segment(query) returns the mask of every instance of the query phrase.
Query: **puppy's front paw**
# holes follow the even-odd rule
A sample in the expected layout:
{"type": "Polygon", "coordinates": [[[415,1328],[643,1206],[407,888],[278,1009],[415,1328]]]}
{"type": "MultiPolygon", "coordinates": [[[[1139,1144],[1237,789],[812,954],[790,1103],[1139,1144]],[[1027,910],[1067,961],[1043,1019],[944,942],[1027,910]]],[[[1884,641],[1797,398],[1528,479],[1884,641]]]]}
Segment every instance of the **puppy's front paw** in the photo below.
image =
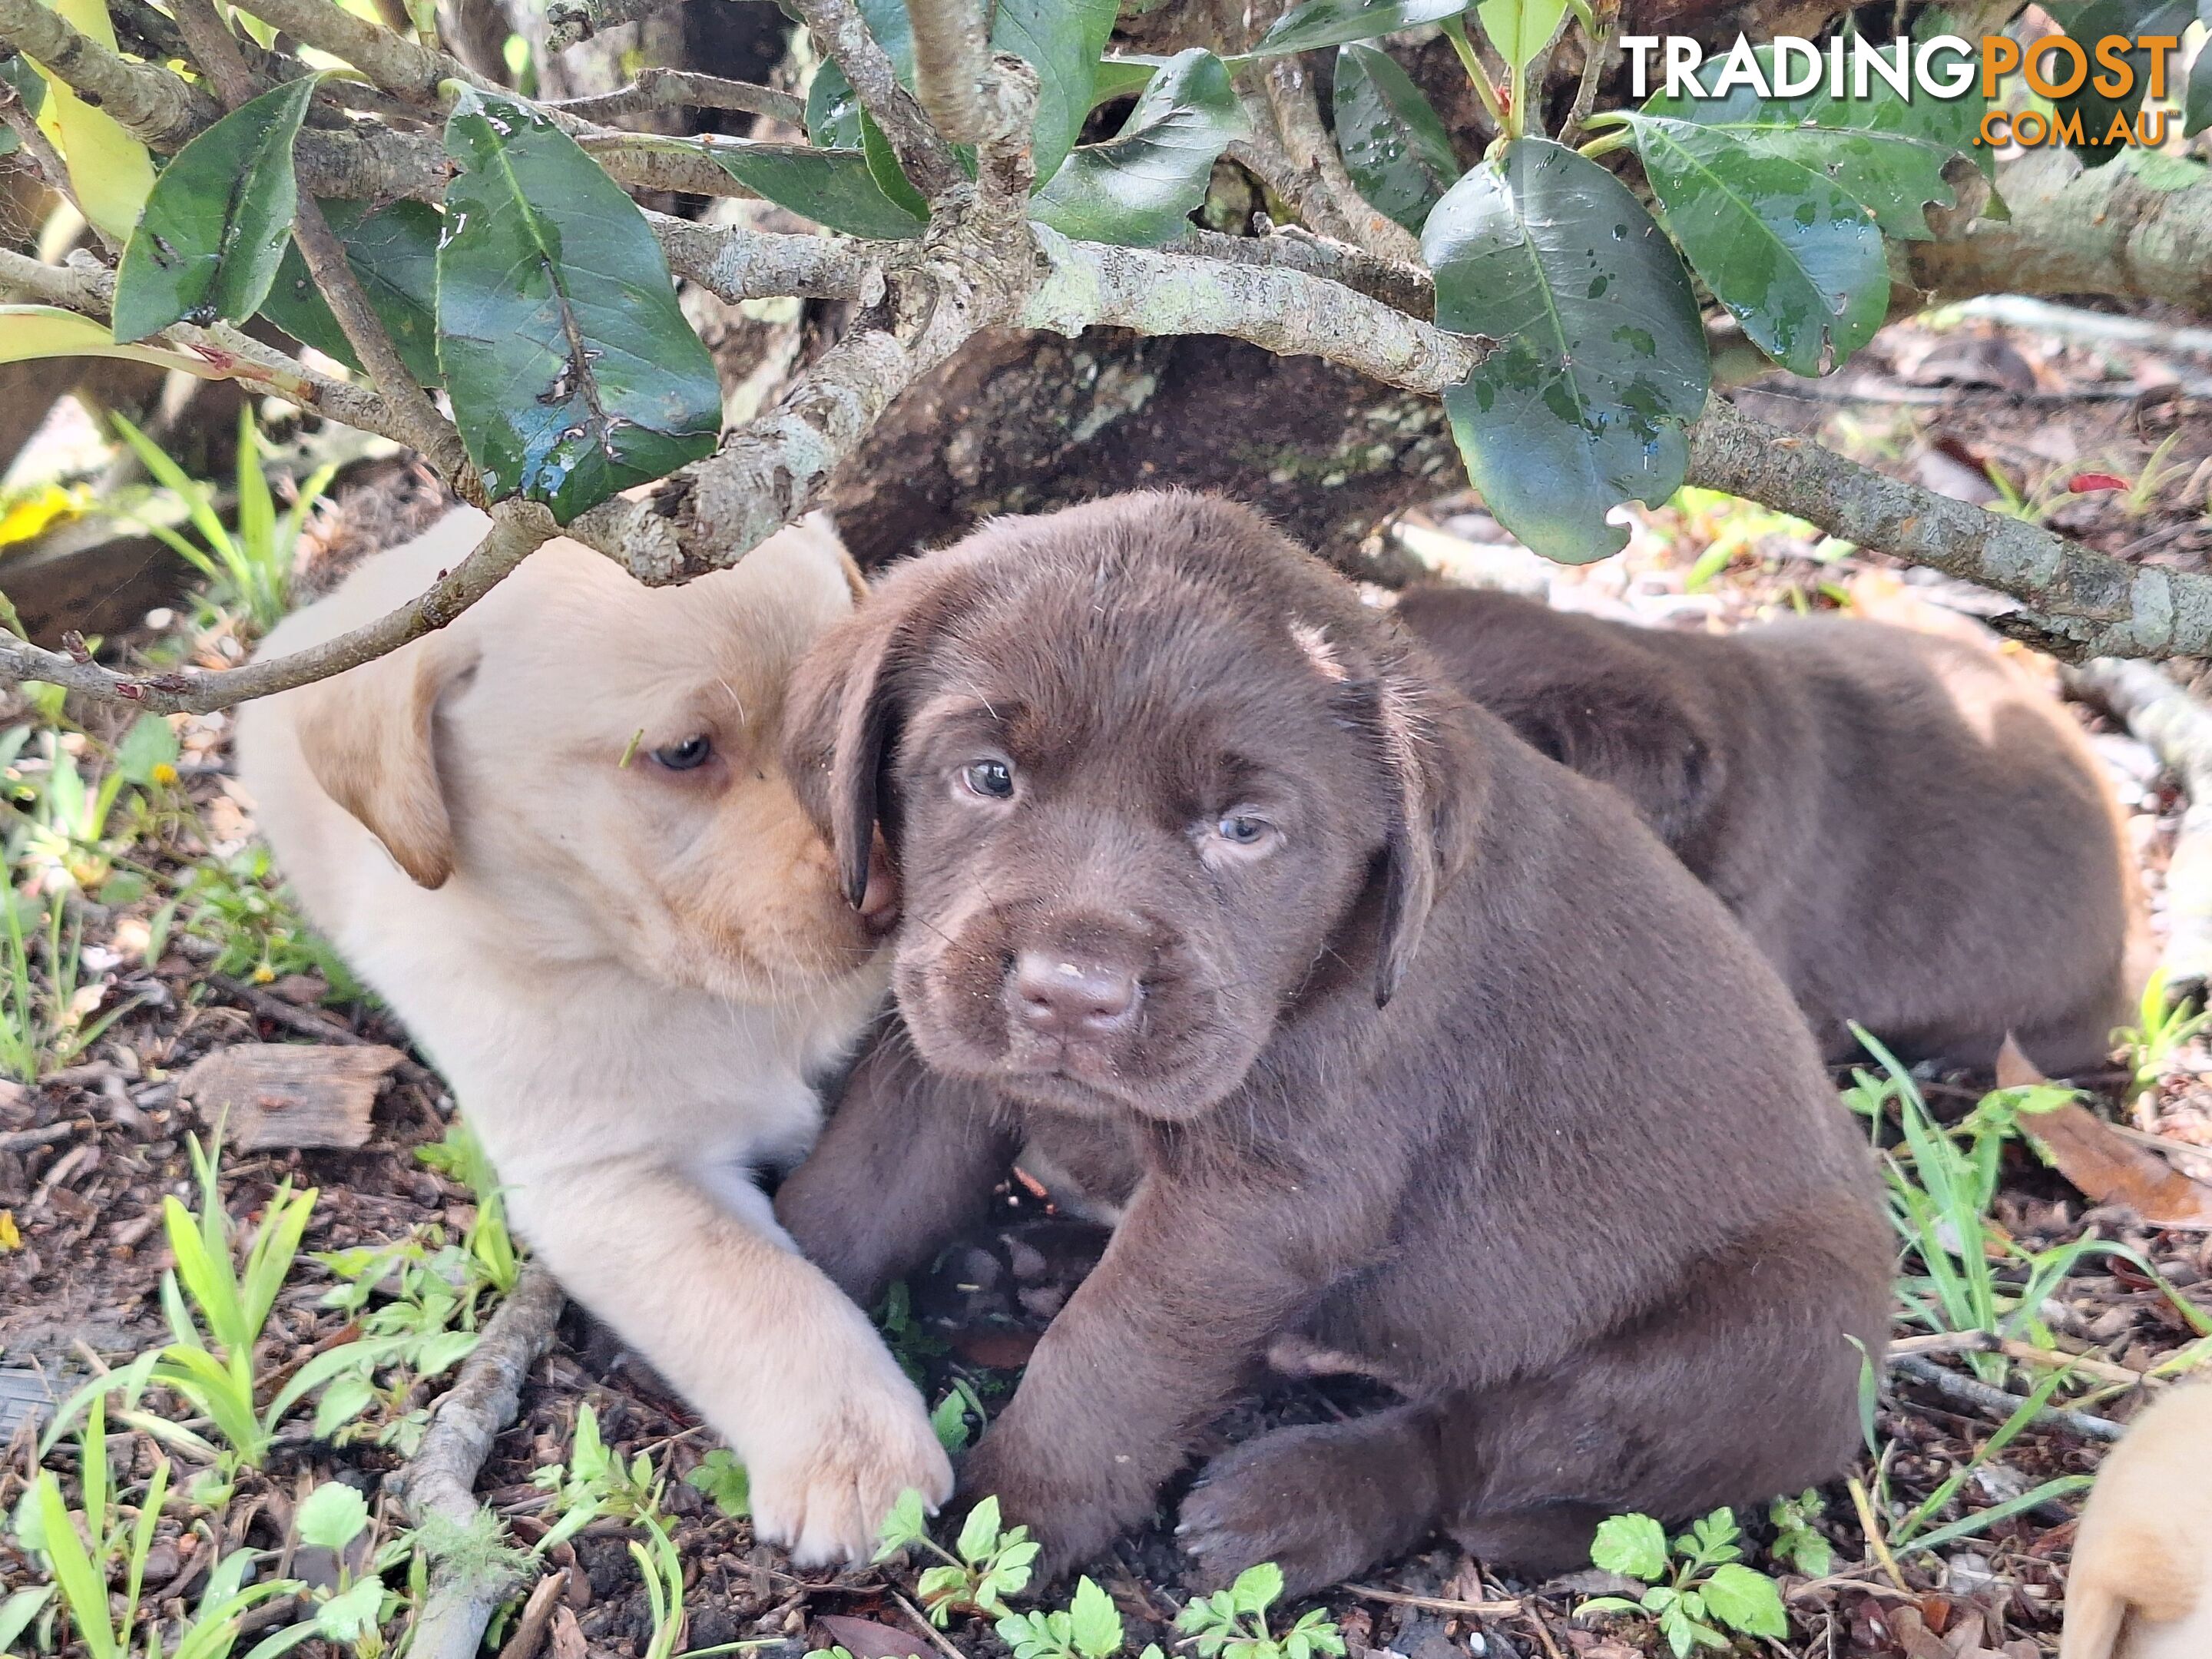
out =
{"type": "Polygon", "coordinates": [[[847,1391],[805,1431],[777,1445],[771,1455],[754,1460],[750,1468],[753,1530],[757,1538],[786,1547],[794,1564],[807,1566],[871,1557],[881,1524],[902,1491],[918,1489],[933,1511],[950,1498],[953,1485],[951,1468],[915,1388],[894,1370],[890,1378],[847,1391]]]}
{"type": "Polygon", "coordinates": [[[1039,1590],[1073,1568],[1102,1554],[1121,1529],[1125,1520],[1110,1489],[1109,1471],[1100,1468],[1088,1480],[1056,1468],[1053,1460],[1035,1455],[1014,1436],[1002,1434],[995,1425],[962,1462],[959,1486],[963,1503],[994,1495],[1000,1501],[1002,1526],[1026,1525],[1042,1547],[1031,1573],[1031,1591],[1039,1590]]]}
{"type": "Polygon", "coordinates": [[[1383,1558],[1402,1553],[1427,1527],[1422,1497],[1376,1467],[1358,1434],[1340,1425],[1278,1429],[1214,1458],[1182,1502],[1176,1532],[1182,1548],[1197,1565],[1194,1578],[1205,1588],[1224,1587],[1247,1568],[1264,1561],[1280,1566],[1288,1595],[1305,1595],[1336,1583],[1383,1558]]]}

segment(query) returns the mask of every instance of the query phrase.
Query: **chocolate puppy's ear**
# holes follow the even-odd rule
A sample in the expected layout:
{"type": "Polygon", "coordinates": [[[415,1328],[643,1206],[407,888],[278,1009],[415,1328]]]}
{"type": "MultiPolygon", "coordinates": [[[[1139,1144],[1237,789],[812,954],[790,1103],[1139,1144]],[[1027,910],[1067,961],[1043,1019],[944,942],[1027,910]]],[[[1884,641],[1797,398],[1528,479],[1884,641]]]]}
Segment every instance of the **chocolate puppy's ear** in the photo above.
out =
{"type": "Polygon", "coordinates": [[[803,807],[832,846],[842,891],[857,908],[866,892],[875,829],[884,817],[879,798],[884,768],[899,721],[906,672],[942,623],[973,590],[967,567],[975,561],[942,554],[929,561],[896,570],[867,592],[851,617],[824,634],[801,661],[787,690],[783,723],[782,750],[786,772],[803,807]]]}
{"type": "Polygon", "coordinates": [[[1419,946],[1434,901],[1473,857],[1486,768],[1456,694],[1440,690],[1420,660],[1401,659],[1384,670],[1376,683],[1376,726],[1395,793],[1393,823],[1386,840],[1384,888],[1376,961],[1376,1005],[1384,1006],[1398,990],[1419,946]]]}
{"type": "Polygon", "coordinates": [[[1705,734],[1703,723],[1688,704],[1643,680],[1622,684],[1600,678],[1582,685],[1553,684],[1495,702],[1494,708],[1533,747],[1584,777],[1608,785],[1628,797],[1642,819],[1678,854],[1703,821],[1721,786],[1721,751],[1705,734]]]}

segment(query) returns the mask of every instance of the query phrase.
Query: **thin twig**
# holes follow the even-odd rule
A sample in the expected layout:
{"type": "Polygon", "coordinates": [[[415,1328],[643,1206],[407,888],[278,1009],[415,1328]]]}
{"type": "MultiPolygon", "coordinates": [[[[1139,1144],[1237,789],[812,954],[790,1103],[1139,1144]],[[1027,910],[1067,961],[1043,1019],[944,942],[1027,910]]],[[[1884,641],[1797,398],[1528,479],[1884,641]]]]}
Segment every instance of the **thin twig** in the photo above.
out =
{"type": "Polygon", "coordinates": [[[1195,228],[1169,249],[1232,264],[1285,267],[1328,279],[1418,319],[1428,319],[1434,312],[1434,283],[1428,271],[1418,266],[1379,258],[1355,246],[1323,236],[1298,227],[1285,227],[1263,236],[1235,236],[1195,228]]]}
{"type": "MultiPolygon", "coordinates": [[[[1914,1354],[1893,1356],[1890,1365],[1914,1381],[1927,1385],[1955,1404],[1964,1405],[2002,1421],[2008,1420],[2025,1402],[2022,1397],[1948,1370],[1914,1354]]],[[[2120,1440],[2125,1430],[2118,1424],[2067,1408],[2045,1407],[2032,1420],[2039,1426],[2060,1430],[2082,1438],[2110,1443],[2120,1440]]]]}
{"type": "Polygon", "coordinates": [[[719,76],[661,67],[647,67],[629,85],[603,94],[544,104],[544,110],[602,122],[667,109],[690,107],[740,111],[796,126],[805,120],[805,101],[791,94],[719,76]]]}
{"type": "Polygon", "coordinates": [[[1524,1603],[1518,1598],[1492,1601],[1468,1601],[1420,1595],[1346,1582],[1340,1588],[1361,1598],[1387,1604],[1408,1606],[1428,1611],[1482,1617],[1504,1617],[1522,1612],[1524,1603]]]}
{"type": "Polygon", "coordinates": [[[0,43],[35,59],[44,69],[117,121],[131,137],[157,148],[173,150],[221,112],[211,96],[163,66],[132,62],[82,33],[40,0],[0,0],[0,43]]]}
{"type": "Polygon", "coordinates": [[[1893,1340],[1888,1351],[1892,1361],[1906,1356],[1954,1352],[1998,1353],[2023,1364],[2051,1370],[2071,1370],[2081,1376],[2134,1388],[2160,1389],[2163,1382],[2140,1372],[2090,1357],[2053,1349],[2045,1349],[1984,1331],[1941,1333],[1893,1340]]]}
{"type": "Polygon", "coordinates": [[[1560,143],[1572,148],[1579,140],[1583,127],[1592,111],[1606,64],[1612,51],[1620,15],[1620,0],[1593,0],[1592,15],[1598,26],[1596,39],[1584,38],[1585,57],[1575,98],[1558,137],[1560,143]]]}
{"type": "Polygon", "coordinates": [[[60,1122],[41,1127],[0,1133],[0,1153],[11,1153],[31,1149],[66,1139],[80,1132],[91,1130],[94,1127],[88,1121],[79,1120],[60,1122]]]}
{"type": "Polygon", "coordinates": [[[946,1659],[969,1659],[943,1632],[939,1632],[905,1595],[895,1589],[890,1590],[890,1596],[908,1616],[916,1628],[925,1635],[946,1659]]]}
{"type": "MultiPolygon", "coordinates": [[[[896,80],[890,59],[872,34],[853,0],[793,0],[793,6],[818,46],[837,64],[863,107],[884,133],[907,177],[926,198],[933,200],[963,180],[944,138],[929,124],[919,103],[896,80]]],[[[13,3],[37,4],[39,0],[9,0],[13,3]]]]}
{"type": "Polygon", "coordinates": [[[1262,82],[1287,158],[1296,174],[1307,183],[1296,202],[1303,216],[1312,219],[1317,208],[1322,210],[1322,221],[1312,227],[1383,258],[1402,262],[1419,260],[1419,244],[1411,233],[1369,205],[1352,182],[1334,140],[1322,123],[1312,71],[1301,57],[1292,54],[1269,60],[1263,67],[1262,82]]]}

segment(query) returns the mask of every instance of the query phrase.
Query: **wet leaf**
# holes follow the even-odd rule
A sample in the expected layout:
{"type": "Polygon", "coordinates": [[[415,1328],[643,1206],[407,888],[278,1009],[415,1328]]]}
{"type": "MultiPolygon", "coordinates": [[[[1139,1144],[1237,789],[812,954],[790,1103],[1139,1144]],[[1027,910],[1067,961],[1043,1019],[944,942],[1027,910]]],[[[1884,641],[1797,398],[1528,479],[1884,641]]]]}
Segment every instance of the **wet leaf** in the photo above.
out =
{"type": "MultiPolygon", "coordinates": [[[[445,222],[439,210],[427,204],[403,200],[374,210],[368,204],[332,199],[320,204],[325,217],[345,247],[349,264],[410,374],[425,387],[441,386],[436,337],[436,252],[445,222]]],[[[295,244],[286,247],[261,313],[293,337],[359,372],[362,367],[339,325],[316,289],[295,244]]]]}
{"type": "Polygon", "coordinates": [[[1752,342],[1778,362],[1802,375],[1826,374],[1870,339],[1887,313],[1891,283],[1880,228],[1868,210],[1826,175],[1779,155],[1753,151],[1724,130],[1640,112],[1630,118],[1639,154],[1676,241],[1717,298],[1737,317],[1752,342]]]}
{"type": "Polygon", "coordinates": [[[1333,92],[1335,132],[1348,172],[1367,202],[1415,234],[1460,171],[1448,134],[1436,111],[1394,58],[1379,48],[1355,43],[1339,48],[1333,92]]]}
{"type": "Polygon", "coordinates": [[[1525,68],[1549,42],[1565,15],[1567,0],[1481,0],[1477,11],[1483,28],[1501,56],[1516,70],[1525,68]]]}
{"type": "Polygon", "coordinates": [[[1710,377],[1704,332],[1681,260],[1638,199],[1606,168],[1546,138],[1522,138],[1462,178],[1430,214],[1422,246],[1436,279],[1440,326],[1492,336],[1502,343],[1445,402],[1470,477],[1498,520],[1527,544],[1553,559],[1580,562],[1607,556],[1626,544],[1626,531],[1606,522],[1608,511],[1629,500],[1662,501],[1680,486],[1687,458],[1682,424],[1702,410],[1710,377]]]}
{"type": "Polygon", "coordinates": [[[117,340],[134,342],[184,319],[244,320],[258,310],[274,279],[297,206],[292,147],[316,82],[310,76],[287,82],[241,105],[189,142],[162,170],[118,265],[112,321],[117,340]]]}
{"type": "Polygon", "coordinates": [[[1070,237],[1132,246],[1156,246],[1183,234],[1188,216],[1203,200],[1214,162],[1226,145],[1247,129],[1223,61],[1202,49],[1181,52],[1159,70],[1114,139],[1075,149],[1057,175],[1030,199],[1031,216],[1070,237]]]}
{"type": "Polygon", "coordinates": [[[2150,1226],[2212,1231],[2212,1188],[2186,1176],[2155,1152],[2134,1144],[2087,1108],[2075,1102],[2032,1117],[2022,1127],[2060,1173],[2095,1203],[2124,1205],[2150,1226]]]}
{"type": "MultiPolygon", "coordinates": [[[[1869,99],[1830,100],[1822,83],[1809,94],[1792,98],[1761,97],[1753,87],[1736,86],[1720,97],[1671,99],[1657,94],[1644,106],[1643,114],[1701,125],[1728,134],[1754,155],[1778,156],[1823,174],[1875,215],[1886,234],[1905,240],[1929,240],[1924,207],[1955,205],[1956,193],[1942,177],[1946,164],[1960,150],[1935,122],[1876,77],[1870,76],[1869,99]]],[[[1699,75],[1701,85],[1716,85],[1721,65],[1708,63],[1699,75]]],[[[1757,49],[1771,82],[1774,73],[1771,47],[1757,49]]],[[[1971,131],[1960,142],[1971,144],[1971,131]]]]}
{"type": "Polygon", "coordinates": [[[680,313],[664,255],[635,203],[567,136],[536,111],[503,94],[464,88],[447,124],[446,148],[460,169],[447,189],[447,231],[437,253],[440,360],[457,423],[491,500],[519,495],[547,503],[562,524],[624,488],[659,477],[712,451],[720,426],[720,395],[713,361],[680,313]]]}
{"type": "MultiPolygon", "coordinates": [[[[89,222],[120,243],[129,237],[155,180],[150,153],[106,112],[82,100],[65,84],[35,64],[46,80],[46,94],[37,112],[38,125],[64,158],[77,200],[89,222]]],[[[104,0],[47,0],[56,11],[92,41],[113,52],[118,41],[104,0]]]]}
{"type": "Polygon", "coordinates": [[[861,107],[844,73],[834,59],[824,59],[819,65],[809,87],[805,121],[811,143],[818,148],[860,148],[861,107]]]}
{"type": "Polygon", "coordinates": [[[709,153],[726,171],[764,198],[836,232],[878,240],[905,240],[921,235],[924,221],[889,198],[874,179],[868,159],[860,149],[807,149],[788,145],[715,143],[709,153]]]}
{"type": "Polygon", "coordinates": [[[1252,48],[1249,56],[1261,58],[1374,39],[1424,24],[1461,15],[1472,8],[1473,0],[1308,0],[1280,18],[1252,48]]]}

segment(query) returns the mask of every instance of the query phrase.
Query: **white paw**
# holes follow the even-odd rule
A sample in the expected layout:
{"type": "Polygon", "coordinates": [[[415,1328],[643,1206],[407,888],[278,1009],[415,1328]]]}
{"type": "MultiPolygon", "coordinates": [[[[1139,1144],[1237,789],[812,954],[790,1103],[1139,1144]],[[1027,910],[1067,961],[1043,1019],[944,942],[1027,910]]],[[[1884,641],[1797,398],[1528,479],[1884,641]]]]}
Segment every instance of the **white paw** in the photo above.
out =
{"type": "Polygon", "coordinates": [[[932,1511],[950,1498],[954,1482],[950,1461],[937,1438],[918,1392],[895,1369],[891,1376],[853,1387],[810,1424],[805,1436],[779,1443],[769,1455],[754,1460],[750,1467],[753,1529],[757,1538],[781,1546],[800,1566],[866,1560],[872,1555],[882,1522],[903,1491],[917,1488],[932,1511]]]}

